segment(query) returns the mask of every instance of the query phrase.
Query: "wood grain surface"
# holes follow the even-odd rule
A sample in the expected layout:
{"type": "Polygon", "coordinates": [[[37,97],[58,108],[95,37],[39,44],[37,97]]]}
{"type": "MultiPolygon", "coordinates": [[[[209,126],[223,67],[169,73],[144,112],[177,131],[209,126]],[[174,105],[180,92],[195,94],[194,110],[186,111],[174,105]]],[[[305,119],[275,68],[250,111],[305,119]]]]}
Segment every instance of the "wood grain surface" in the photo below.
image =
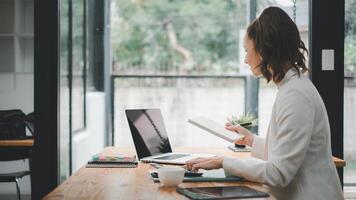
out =
{"type": "MultiPolygon", "coordinates": [[[[139,163],[138,168],[87,168],[83,167],[76,172],[70,177],[46,196],[44,199],[48,200],[67,199],[77,199],[96,200],[103,199],[144,200],[166,200],[189,199],[176,192],[176,188],[172,187],[164,187],[159,183],[154,183],[149,175],[149,171],[154,169],[149,164],[139,163]]],[[[198,183],[181,183],[179,187],[199,187],[244,185],[261,191],[268,192],[267,186],[258,183],[248,182],[202,182],[198,183]]],[[[251,155],[247,152],[233,152],[227,149],[217,148],[183,148],[181,149],[175,149],[176,152],[187,152],[208,153],[226,156],[239,157],[246,157],[251,155]]],[[[121,153],[131,155],[135,153],[132,149],[112,147],[107,147],[104,151],[105,154],[112,154],[121,153]]],[[[275,199],[272,195],[268,198],[257,198],[260,199],[275,199]]],[[[336,165],[339,161],[341,164],[342,159],[336,159],[336,165]]]]}
{"type": "Polygon", "coordinates": [[[32,139],[25,139],[23,140],[0,140],[0,147],[32,147],[34,144],[34,140],[32,139]]]}
{"type": "MultiPolygon", "coordinates": [[[[149,171],[154,169],[148,164],[140,162],[137,168],[87,168],[83,167],[76,172],[59,186],[45,197],[44,199],[50,200],[65,199],[94,199],[98,199],[149,200],[165,200],[188,199],[176,192],[176,188],[172,187],[164,187],[159,183],[154,183],[149,175],[149,171]]],[[[231,182],[227,183],[223,182],[204,182],[202,183],[181,183],[179,187],[193,187],[220,186],[243,185],[267,192],[266,187],[261,184],[249,182],[231,182]]],[[[190,149],[182,149],[176,150],[182,152],[199,152],[221,154],[219,155],[230,154],[239,157],[249,156],[249,153],[235,153],[228,150],[218,149],[190,149]]],[[[119,153],[133,154],[133,150],[113,147],[108,147],[103,151],[108,154],[119,153]]],[[[274,199],[272,196],[266,199],[274,199]]]]}

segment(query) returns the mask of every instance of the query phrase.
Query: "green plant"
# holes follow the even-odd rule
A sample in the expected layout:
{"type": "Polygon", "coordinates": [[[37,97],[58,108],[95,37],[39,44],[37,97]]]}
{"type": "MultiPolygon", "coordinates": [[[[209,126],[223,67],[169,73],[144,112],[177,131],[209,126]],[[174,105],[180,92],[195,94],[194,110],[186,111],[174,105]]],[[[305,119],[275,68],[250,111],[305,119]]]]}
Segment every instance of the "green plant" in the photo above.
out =
{"type": "Polygon", "coordinates": [[[253,127],[256,126],[257,126],[257,119],[254,115],[250,114],[248,114],[244,115],[236,116],[238,115],[232,115],[231,117],[227,117],[227,122],[235,126],[235,125],[239,124],[250,123],[252,124],[247,125],[243,125],[243,127],[249,130],[253,127]]]}

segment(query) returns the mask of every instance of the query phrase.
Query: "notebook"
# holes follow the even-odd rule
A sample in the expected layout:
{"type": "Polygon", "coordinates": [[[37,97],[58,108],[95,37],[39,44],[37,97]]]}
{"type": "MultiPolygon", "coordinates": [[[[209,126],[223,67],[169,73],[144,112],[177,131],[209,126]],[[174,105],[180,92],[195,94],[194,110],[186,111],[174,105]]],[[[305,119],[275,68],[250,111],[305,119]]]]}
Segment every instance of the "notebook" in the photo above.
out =
{"type": "Polygon", "coordinates": [[[97,154],[92,157],[92,159],[87,163],[86,167],[89,168],[132,168],[137,167],[138,162],[137,161],[136,156],[132,156],[114,155],[107,155],[97,154]]]}

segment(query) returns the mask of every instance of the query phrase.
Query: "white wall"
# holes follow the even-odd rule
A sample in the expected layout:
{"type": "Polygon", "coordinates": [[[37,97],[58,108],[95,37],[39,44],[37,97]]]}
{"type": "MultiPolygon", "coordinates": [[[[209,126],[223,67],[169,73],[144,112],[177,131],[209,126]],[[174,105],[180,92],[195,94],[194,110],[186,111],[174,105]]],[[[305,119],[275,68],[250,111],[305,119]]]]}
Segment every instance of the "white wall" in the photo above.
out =
{"type": "Polygon", "coordinates": [[[32,112],[34,108],[34,85],[33,74],[6,73],[0,73],[0,109],[2,110],[7,109],[20,108],[26,113],[32,112]]]}
{"type": "MultiPolygon", "coordinates": [[[[33,74],[5,73],[0,73],[0,110],[13,109],[22,109],[26,113],[32,112],[34,108],[34,85],[33,74]]],[[[28,160],[22,161],[0,162],[0,173],[13,172],[28,169],[28,160]]],[[[14,183],[0,183],[0,194],[16,194],[16,188],[14,183]]],[[[30,186],[30,179],[28,175],[20,180],[20,184],[21,194],[30,194],[31,189],[30,186]]]]}
{"type": "Polygon", "coordinates": [[[93,155],[103,150],[105,142],[104,132],[105,130],[105,93],[101,92],[89,92],[87,95],[87,126],[86,130],[82,132],[76,133],[73,138],[72,150],[73,162],[73,173],[85,164],[91,157],[93,155]]]}

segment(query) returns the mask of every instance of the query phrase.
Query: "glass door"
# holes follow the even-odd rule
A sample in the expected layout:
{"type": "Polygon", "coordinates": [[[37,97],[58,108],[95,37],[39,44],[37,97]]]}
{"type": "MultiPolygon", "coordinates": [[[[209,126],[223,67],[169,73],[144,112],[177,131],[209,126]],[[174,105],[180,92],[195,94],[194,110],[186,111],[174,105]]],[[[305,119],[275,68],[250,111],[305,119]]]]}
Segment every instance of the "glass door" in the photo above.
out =
{"type": "Polygon", "coordinates": [[[355,132],[356,128],[356,78],[356,12],[355,14],[356,7],[356,1],[350,0],[345,0],[345,25],[344,54],[344,157],[347,163],[344,173],[344,186],[351,186],[355,187],[356,185],[356,136],[355,132]]]}
{"type": "Polygon", "coordinates": [[[60,122],[59,132],[60,148],[60,176],[61,182],[87,162],[93,154],[101,150],[103,141],[105,136],[105,96],[104,92],[100,93],[93,85],[98,82],[102,82],[102,77],[95,73],[105,67],[96,61],[103,61],[103,56],[104,52],[97,49],[94,45],[101,42],[99,35],[101,29],[97,26],[92,26],[98,21],[96,16],[100,13],[106,12],[103,7],[99,6],[103,1],[99,0],[64,0],[60,2],[60,76],[59,74],[60,86],[59,90],[60,96],[59,110],[60,122]],[[89,52],[93,52],[95,48],[95,54],[89,56],[89,52]]]}
{"type": "Polygon", "coordinates": [[[70,130],[70,96],[69,67],[71,50],[70,45],[71,44],[70,35],[71,26],[70,17],[71,7],[70,0],[64,0],[60,2],[60,59],[59,82],[59,134],[59,142],[60,150],[59,155],[60,161],[59,174],[61,182],[65,180],[69,177],[70,173],[70,149],[71,145],[70,130]]]}

